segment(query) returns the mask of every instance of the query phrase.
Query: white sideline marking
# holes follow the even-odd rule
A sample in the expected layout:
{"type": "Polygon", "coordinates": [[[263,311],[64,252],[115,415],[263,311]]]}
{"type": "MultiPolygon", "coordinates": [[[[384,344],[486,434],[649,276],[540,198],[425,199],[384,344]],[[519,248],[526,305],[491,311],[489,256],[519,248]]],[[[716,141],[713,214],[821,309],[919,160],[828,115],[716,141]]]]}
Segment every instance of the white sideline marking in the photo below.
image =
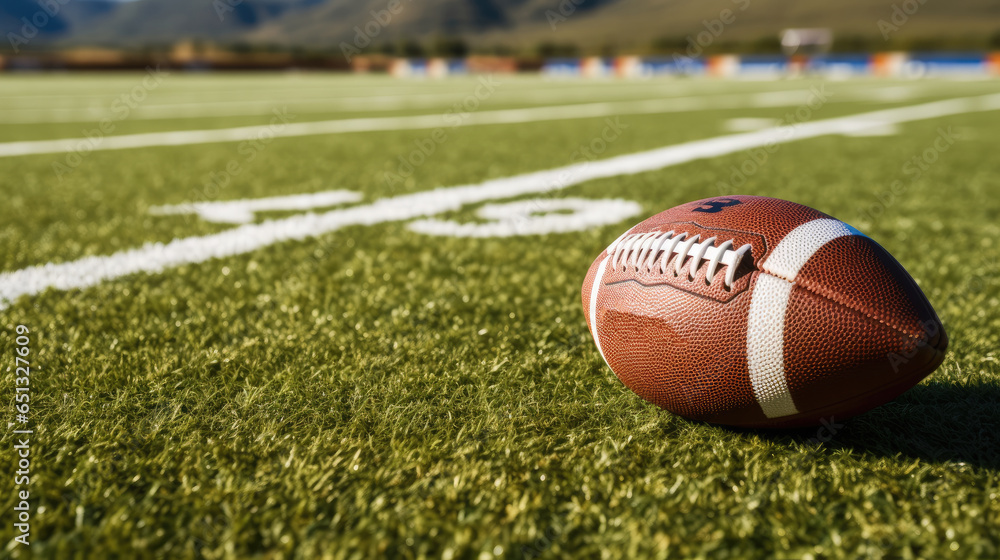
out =
{"type": "Polygon", "coordinates": [[[254,221],[255,212],[268,211],[308,210],[334,206],[346,203],[357,202],[363,198],[360,193],[344,190],[336,190],[315,193],[266,198],[211,202],[203,202],[175,205],[158,206],[150,208],[150,213],[158,215],[171,215],[196,214],[205,221],[216,223],[245,224],[254,221]]]}
{"type": "MultiPolygon", "coordinates": [[[[623,104],[634,102],[665,102],[671,98],[687,103],[696,103],[702,109],[722,108],[795,106],[808,101],[808,90],[801,89],[721,94],[717,93],[685,97],[691,88],[662,84],[651,88],[627,88],[611,92],[601,92],[588,88],[582,89],[534,90],[528,91],[504,89],[491,97],[498,103],[547,103],[571,100],[597,102],[615,102],[623,104]],[[663,89],[663,94],[654,98],[631,100],[627,97],[635,92],[652,93],[663,89]],[[617,99],[599,99],[612,93],[617,99]]],[[[290,111],[313,112],[330,112],[389,111],[411,109],[431,109],[461,103],[466,96],[453,90],[446,93],[422,93],[415,91],[408,94],[394,95],[314,98],[292,97],[279,97],[290,111]]],[[[130,110],[127,120],[149,120],[230,116],[256,116],[269,114],[276,104],[275,99],[255,99],[235,100],[230,98],[216,101],[197,100],[185,102],[152,104],[144,103],[130,110]]],[[[110,106],[113,101],[101,98],[83,107],[17,107],[15,103],[8,103],[6,108],[0,108],[0,124],[27,124],[53,122],[95,122],[107,117],[116,120],[110,106]]],[[[884,96],[848,90],[836,93],[834,102],[873,98],[880,102],[885,101],[884,96]]],[[[900,101],[894,98],[888,101],[900,101]]]]}
{"type": "Polygon", "coordinates": [[[471,238],[504,237],[551,234],[585,230],[594,227],[618,223],[641,213],[642,207],[636,202],[619,199],[596,200],[575,198],[555,198],[557,199],[525,200],[502,204],[490,204],[479,209],[477,216],[493,221],[486,223],[465,223],[433,219],[416,220],[408,225],[410,230],[429,235],[471,238]],[[556,213],[563,210],[572,210],[569,214],[556,213]]]}
{"type": "Polygon", "coordinates": [[[870,128],[861,130],[853,131],[844,135],[846,136],[857,137],[873,137],[894,136],[900,134],[900,130],[898,126],[893,123],[875,123],[870,128]]]}
{"type": "Polygon", "coordinates": [[[577,104],[485,111],[451,115],[449,120],[442,113],[394,117],[373,117],[304,122],[273,126],[249,126],[220,129],[191,130],[107,136],[93,140],[85,138],[42,140],[0,143],[0,157],[113,150],[163,146],[183,146],[209,143],[240,142],[266,135],[280,138],[365,132],[390,131],[498,124],[507,124],[642,114],[663,114],[698,110],[790,106],[808,103],[811,94],[810,90],[794,90],[708,97],[704,96],[577,104]]]}
{"type": "Polygon", "coordinates": [[[775,126],[779,122],[778,119],[767,118],[744,117],[746,118],[732,118],[725,121],[723,125],[725,130],[732,132],[743,132],[759,130],[775,126]]]}
{"type": "MultiPolygon", "coordinates": [[[[420,93],[415,91],[408,94],[396,95],[311,98],[280,98],[294,111],[315,112],[388,111],[410,109],[444,107],[464,100],[465,95],[459,91],[443,93],[420,93]]],[[[276,106],[275,98],[263,99],[205,101],[199,100],[184,102],[139,105],[129,113],[128,120],[147,120],[228,116],[249,116],[267,114],[276,106]]],[[[25,124],[49,122],[86,122],[114,116],[109,106],[113,102],[101,99],[105,106],[73,107],[17,107],[12,102],[7,105],[14,108],[0,108],[0,122],[7,124],[25,124]]],[[[506,103],[524,102],[531,103],[577,100],[601,101],[599,97],[613,92],[598,92],[587,89],[566,91],[564,87],[558,92],[505,90],[496,94],[496,101],[506,103]]],[[[672,86],[664,95],[657,96],[657,100],[675,97],[676,86],[672,86]]],[[[616,95],[622,103],[636,90],[624,89],[625,95],[616,95]]],[[[733,97],[729,95],[713,94],[705,97],[733,97]]],[[[763,98],[760,103],[775,103],[767,98],[763,98]]]]}
{"type": "MultiPolygon", "coordinates": [[[[287,82],[285,87],[246,89],[246,83],[226,89],[178,90],[162,90],[156,95],[157,100],[176,100],[180,103],[186,100],[197,103],[214,98],[222,100],[251,101],[261,94],[283,98],[293,95],[298,99],[320,99],[343,100],[373,99],[386,101],[413,96],[455,96],[463,84],[475,84],[475,77],[464,81],[452,82],[441,82],[428,88],[427,83],[410,82],[408,86],[396,81],[396,85],[380,84],[340,83],[334,88],[330,85],[309,86],[298,83],[287,82]],[[373,87],[377,88],[379,95],[339,95],[350,90],[360,90],[364,93],[371,93],[373,87]]],[[[0,95],[14,107],[30,108],[38,104],[51,106],[54,100],[72,100],[82,104],[76,108],[109,102],[116,91],[114,84],[103,83],[90,89],[68,94],[49,94],[36,90],[27,89],[22,85],[6,90],[0,81],[0,95]],[[31,105],[22,105],[20,101],[30,101],[31,105]]],[[[584,90],[611,89],[615,91],[625,90],[663,90],[669,92],[693,91],[697,84],[665,80],[660,81],[645,80],[628,82],[589,82],[584,90]]],[[[576,96],[581,90],[580,85],[536,82],[528,78],[522,82],[506,79],[502,82],[506,91],[534,96],[540,92],[568,93],[576,96]]],[[[116,89],[127,89],[133,84],[122,82],[116,89]]]]}
{"type": "MultiPolygon", "coordinates": [[[[130,111],[129,119],[150,119],[206,116],[204,117],[267,114],[274,107],[276,98],[285,101],[295,110],[303,110],[307,107],[329,110],[395,110],[420,107],[433,108],[463,100],[465,87],[479,82],[458,82],[446,91],[428,91],[423,88],[401,89],[392,94],[338,96],[327,87],[318,95],[305,95],[298,87],[235,93],[231,91],[190,93],[159,91],[156,96],[157,103],[145,102],[130,111]]],[[[6,96],[0,91],[6,103],[0,110],[0,123],[66,122],[98,120],[112,112],[110,106],[114,100],[106,90],[103,95],[73,95],[59,96],[30,94],[22,96],[6,96]],[[70,99],[76,105],[53,107],[53,99],[70,99]]],[[[642,93],[654,95],[659,99],[689,95],[696,89],[693,84],[674,82],[620,82],[613,90],[602,90],[591,87],[534,87],[530,89],[519,88],[517,83],[503,80],[503,89],[495,95],[504,102],[550,103],[555,101],[564,102],[570,99],[581,101],[627,101],[630,97],[642,93]]],[[[757,94],[780,94],[801,91],[794,90],[748,91],[744,96],[751,97],[757,94]]],[[[707,97],[732,95],[711,91],[707,97]]],[[[776,97],[761,99],[773,103],[776,97]]]]}
{"type": "MultiPolygon", "coordinates": [[[[442,113],[394,117],[372,117],[293,123],[280,126],[250,126],[221,129],[193,130],[106,136],[95,141],[85,138],[45,140],[0,143],[0,157],[6,157],[73,152],[85,146],[81,151],[101,151],[163,146],[183,146],[208,143],[239,142],[266,135],[280,138],[365,132],[423,129],[496,124],[507,124],[640,114],[679,112],[708,108],[739,108],[753,105],[746,95],[733,95],[724,100],[707,100],[703,97],[655,99],[623,102],[605,102],[472,112],[464,115],[452,114],[450,122],[442,113]]],[[[799,103],[808,101],[808,91],[803,90],[799,103]]]]}
{"type": "Polygon", "coordinates": [[[1000,109],[1000,93],[987,96],[955,99],[780,127],[689,142],[647,151],[488,181],[477,184],[442,188],[379,200],[371,204],[316,214],[312,213],[237,227],[217,234],[179,239],[166,243],[148,243],[142,247],[105,256],[95,256],[58,264],[51,263],[0,274],[0,310],[22,296],[38,294],[50,288],[65,290],[93,286],[101,282],[140,272],[157,273],[170,267],[247,253],[279,242],[314,237],[351,225],[369,225],[432,216],[443,212],[457,210],[466,205],[533,194],[552,192],[594,179],[647,172],[696,160],[729,154],[753,148],[822,136],[870,126],[872,120],[901,123],[969,112],[1000,109]]]}

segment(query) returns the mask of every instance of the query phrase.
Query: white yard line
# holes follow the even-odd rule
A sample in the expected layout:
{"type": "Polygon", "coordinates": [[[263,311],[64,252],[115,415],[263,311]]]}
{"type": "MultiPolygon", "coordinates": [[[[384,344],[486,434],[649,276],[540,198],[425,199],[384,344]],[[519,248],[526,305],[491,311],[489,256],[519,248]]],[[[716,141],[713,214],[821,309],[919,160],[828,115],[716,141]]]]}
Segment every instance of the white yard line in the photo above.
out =
{"type": "MultiPolygon", "coordinates": [[[[694,97],[617,102],[609,102],[470,112],[462,119],[458,113],[452,113],[450,121],[441,113],[393,117],[374,117],[291,123],[280,128],[265,126],[251,126],[217,129],[176,131],[107,136],[93,140],[82,138],[28,141],[0,143],[0,157],[7,157],[71,152],[80,148],[81,143],[95,151],[164,146],[180,146],[224,142],[239,142],[265,135],[277,137],[294,137],[380,131],[390,131],[454,127],[457,120],[459,126],[520,123],[611,116],[616,115],[688,111],[700,108],[724,108],[733,104],[745,106],[768,101],[767,97],[756,95],[735,95],[707,100],[703,97],[694,97]]],[[[802,90],[799,104],[807,101],[809,92],[802,90]]],[[[787,92],[780,92],[783,98],[787,92]]]]}
{"type": "MultiPolygon", "coordinates": [[[[265,114],[278,105],[287,105],[291,110],[318,112],[348,112],[443,108],[462,100],[469,94],[459,86],[455,90],[441,93],[414,93],[402,95],[374,95],[351,97],[329,97],[309,99],[293,94],[268,98],[207,100],[201,99],[172,103],[143,103],[130,111],[128,120],[152,120],[230,116],[249,116],[265,114]]],[[[96,121],[102,118],[114,116],[110,108],[116,98],[111,98],[82,107],[11,107],[0,109],[0,124],[27,124],[49,122],[67,123],[96,121]]],[[[648,89],[641,91],[624,89],[613,92],[603,92],[584,89],[551,92],[539,91],[517,91],[503,90],[494,96],[494,103],[531,103],[621,101],[637,94],[656,94],[657,87],[652,92],[648,89]],[[600,99],[608,93],[613,93],[614,99],[600,99]]],[[[675,97],[681,93],[673,86],[657,98],[675,97]]],[[[477,84],[466,84],[470,93],[477,84]]],[[[683,93],[689,93],[692,88],[688,87],[683,93]]],[[[159,102],[164,96],[156,95],[159,102]]]]}
{"type": "Polygon", "coordinates": [[[95,256],[58,264],[50,263],[0,275],[0,310],[23,296],[38,294],[48,289],[66,290],[84,288],[135,273],[158,273],[168,268],[247,253],[280,242],[313,238],[352,225],[369,225],[427,217],[473,204],[527,195],[557,191],[589,180],[647,172],[696,160],[730,154],[754,148],[835,134],[848,133],[876,126],[937,118],[950,115],[1000,109],[1000,93],[987,96],[955,99],[792,125],[683,143],[658,149],[472,184],[438,189],[383,199],[370,204],[316,214],[307,214],[242,226],[216,234],[179,239],[166,243],[148,243],[142,247],[105,256],[95,256]]]}
{"type": "MultiPolygon", "coordinates": [[[[359,90],[360,94],[377,92],[378,96],[403,98],[412,95],[451,95],[467,86],[475,87],[477,76],[439,81],[401,81],[392,79],[382,82],[354,83],[336,78],[319,85],[304,85],[290,81],[283,87],[257,87],[258,81],[243,82],[228,89],[198,89],[196,83],[171,81],[175,88],[166,85],[157,93],[157,99],[188,100],[198,102],[206,100],[250,100],[264,96],[310,98],[355,99],[363,97],[350,90],[359,90]]],[[[695,91],[730,92],[734,86],[749,86],[746,92],[770,91],[764,84],[685,80],[661,79],[594,81],[559,81],[495,74],[506,92],[530,94],[545,93],[597,92],[642,91],[649,92],[687,93],[695,91]]],[[[7,106],[22,108],[45,108],[60,100],[69,100],[77,103],[77,108],[88,108],[102,105],[134,86],[134,82],[124,79],[116,83],[105,83],[91,91],[79,91],[80,83],[76,80],[73,94],[53,94],[47,93],[59,88],[52,85],[42,89],[27,90],[23,82],[7,90],[3,89],[4,82],[0,82],[0,100],[7,106]]]]}
{"type": "MultiPolygon", "coordinates": [[[[129,112],[128,119],[132,121],[189,118],[213,118],[225,116],[257,116],[268,113],[277,105],[287,106],[292,112],[373,112],[444,107],[463,100],[466,95],[458,91],[443,93],[416,93],[408,95],[393,95],[307,99],[290,95],[284,98],[209,101],[197,100],[176,103],[142,104],[129,112]]],[[[668,87],[616,90],[614,99],[599,99],[606,93],[585,88],[576,90],[551,92],[502,90],[490,100],[494,104],[543,103],[561,101],[595,102],[599,101],[629,103],[628,96],[638,93],[648,95],[662,89],[663,94],[654,99],[638,100],[634,102],[662,101],[692,92],[692,88],[672,85],[668,87]]],[[[115,99],[111,98],[83,107],[13,107],[0,109],[0,124],[73,123],[96,122],[103,118],[115,118],[110,108],[115,99]]],[[[743,107],[766,107],[789,106],[801,103],[801,89],[769,91],[749,91],[736,94],[709,94],[686,98],[700,100],[704,109],[714,108],[711,99],[720,98],[729,104],[737,103],[736,99],[743,99],[743,107]]],[[[907,87],[906,91],[884,88],[888,93],[883,94],[880,90],[871,91],[841,90],[834,96],[836,101],[853,101],[869,99],[876,102],[896,102],[917,96],[915,88],[907,87]]]]}
{"type": "MultiPolygon", "coordinates": [[[[237,99],[249,93],[286,95],[314,91],[335,95],[357,89],[362,93],[376,91],[382,94],[392,93],[401,95],[439,91],[445,94],[464,84],[475,85],[478,74],[460,78],[441,80],[401,80],[387,77],[380,81],[355,82],[355,77],[326,77],[316,81],[302,83],[292,80],[271,83],[285,84],[280,87],[258,87],[260,83],[258,77],[232,84],[226,88],[215,87],[216,83],[203,81],[203,77],[182,77],[180,81],[170,80],[177,85],[171,90],[164,92],[165,96],[214,96],[237,99]]],[[[74,94],[51,93],[65,83],[48,83],[43,86],[35,83],[36,89],[30,89],[31,82],[0,81],[0,100],[33,100],[80,99],[84,96],[100,99],[115,95],[134,86],[134,77],[142,74],[125,75],[115,83],[102,79],[89,88],[78,79],[74,80],[74,94]]],[[[619,89],[624,86],[637,88],[682,87],[694,88],[720,82],[700,81],[680,81],[667,78],[659,79],[616,81],[563,81],[547,80],[529,76],[494,74],[507,86],[520,91],[533,91],[578,90],[581,86],[591,89],[619,89]]]]}
{"type": "Polygon", "coordinates": [[[265,211],[279,211],[310,210],[360,201],[363,197],[360,193],[344,190],[335,190],[315,193],[253,199],[189,203],[151,207],[150,213],[156,215],[171,215],[196,214],[203,220],[216,223],[240,224],[253,222],[256,212],[265,211]]]}
{"type": "MultiPolygon", "coordinates": [[[[445,108],[454,103],[463,101],[475,88],[478,83],[471,83],[467,91],[459,89],[444,93],[416,93],[408,95],[389,95],[316,99],[297,99],[294,95],[265,99],[207,101],[203,99],[180,103],[153,104],[148,102],[139,105],[128,112],[128,120],[146,120],[232,116],[250,116],[268,113],[277,106],[288,106],[290,111],[335,112],[383,111],[414,109],[445,108]]],[[[600,99],[606,93],[583,88],[569,91],[521,91],[499,90],[492,97],[492,103],[515,103],[590,102],[629,102],[628,96],[638,93],[649,95],[663,89],[663,93],[652,99],[635,101],[663,101],[691,91],[690,86],[681,91],[676,85],[669,88],[656,88],[650,92],[648,87],[641,91],[623,89],[614,91],[616,99],[600,99]]],[[[47,122],[71,123],[97,121],[103,118],[115,118],[111,106],[115,98],[85,107],[0,108],[0,124],[27,124],[47,122]]],[[[783,95],[799,96],[804,89],[757,92],[753,91],[738,94],[748,98],[761,94],[777,100],[783,95]]],[[[734,99],[734,94],[708,94],[694,97],[705,101],[718,97],[734,99]]]]}
{"type": "Polygon", "coordinates": [[[661,114],[699,110],[756,107],[796,106],[807,103],[813,95],[810,90],[799,90],[727,95],[709,98],[705,96],[550,106],[461,113],[456,112],[394,117],[371,117],[294,123],[277,126],[249,126],[232,128],[144,133],[101,137],[27,141],[0,143],[0,157],[6,157],[73,152],[78,150],[89,151],[117,150],[161,146],[183,146],[208,143],[239,142],[266,136],[280,138],[381,131],[390,131],[498,124],[507,124],[642,114],[661,114]]]}

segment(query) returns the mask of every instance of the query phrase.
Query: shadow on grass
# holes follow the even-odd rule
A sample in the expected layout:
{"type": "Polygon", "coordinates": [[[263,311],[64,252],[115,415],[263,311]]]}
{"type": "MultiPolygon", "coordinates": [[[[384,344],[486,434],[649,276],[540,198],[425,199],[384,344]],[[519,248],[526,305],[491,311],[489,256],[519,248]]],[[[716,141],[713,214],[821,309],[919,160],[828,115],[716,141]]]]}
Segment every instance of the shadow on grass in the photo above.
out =
{"type": "Polygon", "coordinates": [[[961,462],[1000,471],[1000,383],[996,382],[963,385],[937,382],[933,382],[915,387],[894,401],[851,421],[845,427],[842,438],[837,438],[841,445],[889,456],[900,454],[933,462],[961,462]]]}
{"type": "MultiPolygon", "coordinates": [[[[831,438],[824,438],[824,445],[833,448],[844,448],[887,457],[902,456],[920,459],[932,463],[957,462],[1000,471],[1000,383],[996,382],[963,385],[937,382],[915,386],[895,400],[860,416],[845,421],[834,419],[839,425],[831,438]]],[[[757,432],[763,437],[777,441],[801,440],[806,441],[817,437],[817,427],[787,432],[757,432]]]]}

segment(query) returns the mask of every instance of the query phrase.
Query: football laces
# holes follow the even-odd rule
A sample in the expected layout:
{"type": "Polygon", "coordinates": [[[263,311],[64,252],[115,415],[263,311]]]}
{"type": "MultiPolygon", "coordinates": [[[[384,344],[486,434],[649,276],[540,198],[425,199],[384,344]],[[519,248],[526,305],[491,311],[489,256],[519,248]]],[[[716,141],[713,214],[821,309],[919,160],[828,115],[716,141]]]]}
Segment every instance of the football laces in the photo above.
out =
{"type": "Polygon", "coordinates": [[[710,237],[702,241],[700,234],[689,237],[685,232],[678,233],[670,231],[623,235],[608,248],[607,253],[612,254],[612,267],[625,269],[631,267],[638,271],[641,268],[649,272],[657,270],[662,274],[668,273],[668,264],[673,257],[673,276],[679,276],[684,265],[690,258],[690,265],[688,269],[688,280],[694,280],[694,273],[707,260],[706,282],[712,284],[720,266],[727,267],[724,282],[726,288],[731,288],[734,281],[736,272],[745,256],[751,249],[751,244],[745,244],[737,249],[732,238],[716,246],[717,237],[710,237]]]}

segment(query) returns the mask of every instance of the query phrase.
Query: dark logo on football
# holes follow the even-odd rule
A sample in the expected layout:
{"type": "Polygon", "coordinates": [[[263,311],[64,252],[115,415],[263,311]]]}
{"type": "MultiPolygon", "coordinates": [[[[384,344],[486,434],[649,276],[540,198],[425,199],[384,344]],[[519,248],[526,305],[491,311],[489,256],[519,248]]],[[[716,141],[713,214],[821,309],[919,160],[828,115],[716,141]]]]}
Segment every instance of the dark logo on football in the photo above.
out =
{"type": "Polygon", "coordinates": [[[702,204],[698,207],[692,210],[696,212],[709,213],[715,213],[719,212],[725,208],[728,207],[740,204],[742,201],[735,199],[719,199],[715,200],[712,200],[702,204]]]}

